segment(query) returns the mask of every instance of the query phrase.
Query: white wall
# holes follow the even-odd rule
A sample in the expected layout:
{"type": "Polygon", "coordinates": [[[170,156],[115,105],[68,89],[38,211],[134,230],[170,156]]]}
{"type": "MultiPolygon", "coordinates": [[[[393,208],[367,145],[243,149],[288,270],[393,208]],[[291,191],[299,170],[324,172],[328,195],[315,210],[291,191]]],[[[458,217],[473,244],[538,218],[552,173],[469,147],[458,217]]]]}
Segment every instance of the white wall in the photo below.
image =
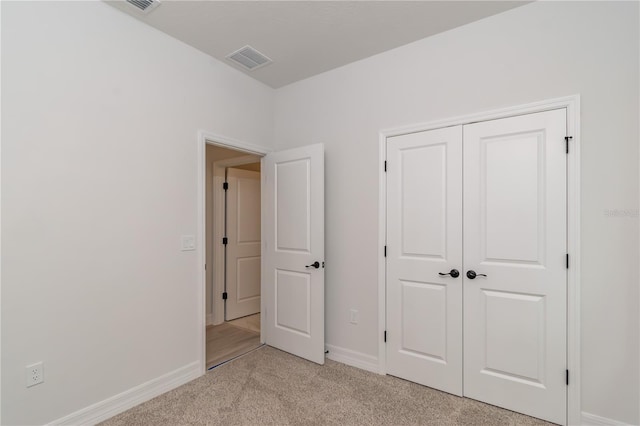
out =
{"type": "Polygon", "coordinates": [[[275,141],[277,150],[322,141],[326,148],[326,327],[328,344],[377,357],[378,335],[377,331],[378,193],[378,134],[379,130],[574,94],[582,95],[582,368],[582,411],[635,424],[639,422],[638,235],[638,217],[606,217],[605,209],[638,209],[638,118],[639,112],[638,3],[602,2],[537,2],[376,56],[279,89],[276,94],[275,141]],[[349,308],[360,310],[360,325],[349,324],[349,308]]]}
{"type": "Polygon", "coordinates": [[[101,2],[2,2],[2,423],[14,425],[47,423],[196,361],[201,326],[196,316],[200,299],[196,252],[179,252],[180,234],[196,234],[197,130],[203,129],[245,142],[271,147],[273,90],[101,2]],[[37,361],[45,362],[45,384],[25,389],[24,366],[37,361]]]}

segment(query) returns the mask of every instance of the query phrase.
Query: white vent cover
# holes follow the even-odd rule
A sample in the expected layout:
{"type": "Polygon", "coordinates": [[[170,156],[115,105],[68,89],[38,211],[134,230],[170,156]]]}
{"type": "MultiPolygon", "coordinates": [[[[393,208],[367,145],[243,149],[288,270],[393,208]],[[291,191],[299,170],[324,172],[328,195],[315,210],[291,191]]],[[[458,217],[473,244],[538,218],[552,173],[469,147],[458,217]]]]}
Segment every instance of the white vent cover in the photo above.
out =
{"type": "Polygon", "coordinates": [[[140,11],[144,12],[145,14],[156,8],[156,7],[160,5],[160,0],[125,0],[126,2],[140,11]]]}
{"type": "Polygon", "coordinates": [[[244,68],[248,70],[254,70],[258,68],[266,65],[272,62],[272,60],[263,54],[259,52],[250,46],[248,45],[234,52],[227,56],[227,60],[228,59],[238,64],[244,68]]]}

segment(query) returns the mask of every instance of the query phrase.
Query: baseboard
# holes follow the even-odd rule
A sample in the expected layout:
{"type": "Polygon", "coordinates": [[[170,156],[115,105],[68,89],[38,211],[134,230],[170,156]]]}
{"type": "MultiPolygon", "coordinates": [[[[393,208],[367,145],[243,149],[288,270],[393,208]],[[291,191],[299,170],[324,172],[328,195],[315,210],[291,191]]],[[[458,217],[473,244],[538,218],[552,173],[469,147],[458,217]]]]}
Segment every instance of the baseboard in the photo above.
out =
{"type": "Polygon", "coordinates": [[[377,373],[379,369],[377,357],[365,354],[355,351],[327,344],[326,348],[328,351],[327,358],[341,363],[372,372],[377,373]]]}
{"type": "Polygon", "coordinates": [[[582,425],[595,426],[625,426],[629,424],[622,422],[612,419],[603,417],[590,413],[582,412],[582,425]]]}
{"type": "Polygon", "coordinates": [[[171,372],[123,392],[119,394],[70,414],[64,417],[49,423],[49,425],[94,425],[164,393],[176,388],[202,375],[200,364],[198,362],[194,362],[171,372]]]}
{"type": "Polygon", "coordinates": [[[206,325],[213,325],[214,323],[214,318],[213,314],[207,314],[206,317],[206,325]]]}

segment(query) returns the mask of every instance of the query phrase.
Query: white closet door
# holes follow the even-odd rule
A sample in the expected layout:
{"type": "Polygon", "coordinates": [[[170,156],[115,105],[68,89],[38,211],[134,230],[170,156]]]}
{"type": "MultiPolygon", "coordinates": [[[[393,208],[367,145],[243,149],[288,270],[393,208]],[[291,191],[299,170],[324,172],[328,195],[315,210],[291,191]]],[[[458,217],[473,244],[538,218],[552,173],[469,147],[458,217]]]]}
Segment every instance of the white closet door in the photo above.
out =
{"type": "Polygon", "coordinates": [[[464,392],[465,396],[557,423],[566,423],[566,219],[566,160],[564,138],[566,134],[566,113],[564,109],[478,123],[464,126],[464,392]],[[487,275],[470,279],[465,276],[469,271],[487,275]]]}
{"type": "Polygon", "coordinates": [[[226,321],[260,312],[261,226],[260,189],[261,185],[259,172],[230,168],[227,172],[228,188],[227,192],[226,225],[227,230],[226,235],[228,239],[226,259],[226,289],[228,296],[226,303],[226,321]]]}
{"type": "Polygon", "coordinates": [[[387,138],[387,144],[387,189],[387,370],[389,374],[458,395],[462,393],[462,276],[440,275],[455,269],[462,273],[462,128],[459,126],[387,138]]]}

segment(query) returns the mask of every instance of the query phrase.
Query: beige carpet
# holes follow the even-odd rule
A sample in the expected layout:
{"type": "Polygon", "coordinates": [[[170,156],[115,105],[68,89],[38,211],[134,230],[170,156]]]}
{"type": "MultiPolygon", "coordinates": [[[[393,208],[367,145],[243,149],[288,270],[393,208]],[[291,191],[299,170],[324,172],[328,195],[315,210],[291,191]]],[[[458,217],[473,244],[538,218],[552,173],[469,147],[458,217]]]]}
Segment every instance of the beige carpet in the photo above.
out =
{"type": "Polygon", "coordinates": [[[212,370],[202,377],[119,415],[103,423],[107,426],[134,425],[417,425],[544,425],[549,423],[471,400],[457,397],[393,377],[378,375],[328,360],[325,366],[320,366],[269,347],[263,347],[212,370]]]}

